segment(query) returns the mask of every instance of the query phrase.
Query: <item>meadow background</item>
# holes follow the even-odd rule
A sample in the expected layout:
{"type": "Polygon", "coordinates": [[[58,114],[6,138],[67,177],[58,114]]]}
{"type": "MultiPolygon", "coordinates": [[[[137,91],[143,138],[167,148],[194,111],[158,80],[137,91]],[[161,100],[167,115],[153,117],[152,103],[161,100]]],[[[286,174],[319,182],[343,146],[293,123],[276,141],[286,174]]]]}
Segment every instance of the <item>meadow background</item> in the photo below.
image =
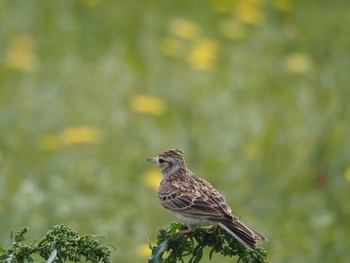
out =
{"type": "MultiPolygon", "coordinates": [[[[154,241],[159,228],[168,226],[175,219],[159,205],[156,192],[161,174],[145,159],[173,147],[184,149],[189,168],[196,174],[210,181],[226,198],[232,206],[234,214],[242,216],[242,220],[270,239],[264,245],[272,262],[347,262],[350,257],[350,114],[349,110],[350,92],[350,2],[338,0],[301,1],[295,0],[129,1],[79,0],[41,1],[2,0],[0,6],[0,246],[9,247],[10,232],[24,226],[30,227],[30,240],[41,238],[51,225],[62,223],[72,226],[82,234],[91,233],[104,236],[118,248],[113,254],[113,262],[146,262],[149,253],[147,239],[154,241]]],[[[215,255],[214,262],[223,260],[215,255]]],[[[223,262],[235,262],[230,258],[223,262]]]]}

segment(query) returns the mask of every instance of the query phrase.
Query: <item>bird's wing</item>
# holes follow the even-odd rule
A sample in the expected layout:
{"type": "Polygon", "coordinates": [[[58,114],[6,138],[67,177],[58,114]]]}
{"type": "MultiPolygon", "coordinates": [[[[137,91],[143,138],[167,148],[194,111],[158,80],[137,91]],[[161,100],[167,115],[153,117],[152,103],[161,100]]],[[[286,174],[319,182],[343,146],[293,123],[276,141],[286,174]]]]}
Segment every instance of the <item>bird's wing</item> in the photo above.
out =
{"type": "Polygon", "coordinates": [[[195,176],[193,176],[193,180],[197,182],[202,191],[207,193],[206,195],[210,196],[213,201],[217,204],[228,217],[233,217],[231,208],[228,204],[223,196],[209,183],[203,179],[199,177],[195,176]],[[204,188],[203,190],[203,186],[205,186],[204,188]]]}
{"type": "Polygon", "coordinates": [[[226,204],[225,200],[211,185],[202,179],[204,181],[197,181],[194,177],[184,180],[178,180],[163,184],[160,189],[159,194],[159,198],[162,205],[169,210],[174,211],[188,217],[195,217],[199,216],[211,220],[218,220],[229,217],[232,218],[231,214],[229,213],[230,209],[226,204]],[[212,192],[211,188],[215,190],[217,192],[212,192]]]}

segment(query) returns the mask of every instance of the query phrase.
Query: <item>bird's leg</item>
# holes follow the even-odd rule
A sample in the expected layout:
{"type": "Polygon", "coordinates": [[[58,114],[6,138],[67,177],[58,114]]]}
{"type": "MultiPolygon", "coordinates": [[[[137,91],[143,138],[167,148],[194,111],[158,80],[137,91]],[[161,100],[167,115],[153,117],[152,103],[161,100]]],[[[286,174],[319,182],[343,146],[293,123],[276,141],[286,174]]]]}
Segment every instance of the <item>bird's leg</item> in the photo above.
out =
{"type": "Polygon", "coordinates": [[[183,234],[191,233],[195,230],[196,226],[194,225],[187,225],[188,227],[188,229],[179,231],[176,233],[183,234]]]}
{"type": "Polygon", "coordinates": [[[221,238],[221,230],[220,226],[217,226],[217,229],[219,237],[221,238]]]}
{"type": "Polygon", "coordinates": [[[212,228],[216,230],[217,234],[217,235],[219,238],[222,244],[222,241],[223,243],[221,232],[221,227],[217,225],[213,225],[212,228]]]}
{"type": "Polygon", "coordinates": [[[218,236],[221,236],[220,226],[216,225],[212,225],[211,228],[216,230],[218,232],[218,236]]]}

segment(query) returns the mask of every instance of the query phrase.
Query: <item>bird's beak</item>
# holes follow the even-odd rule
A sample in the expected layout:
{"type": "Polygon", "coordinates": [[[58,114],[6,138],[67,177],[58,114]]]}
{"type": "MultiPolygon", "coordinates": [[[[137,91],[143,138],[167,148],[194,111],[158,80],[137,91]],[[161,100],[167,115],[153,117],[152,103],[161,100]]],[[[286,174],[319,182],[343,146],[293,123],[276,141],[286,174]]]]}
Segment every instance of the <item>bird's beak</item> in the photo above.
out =
{"type": "Polygon", "coordinates": [[[155,157],[150,157],[152,158],[147,158],[146,160],[153,163],[157,164],[157,158],[155,157]]]}

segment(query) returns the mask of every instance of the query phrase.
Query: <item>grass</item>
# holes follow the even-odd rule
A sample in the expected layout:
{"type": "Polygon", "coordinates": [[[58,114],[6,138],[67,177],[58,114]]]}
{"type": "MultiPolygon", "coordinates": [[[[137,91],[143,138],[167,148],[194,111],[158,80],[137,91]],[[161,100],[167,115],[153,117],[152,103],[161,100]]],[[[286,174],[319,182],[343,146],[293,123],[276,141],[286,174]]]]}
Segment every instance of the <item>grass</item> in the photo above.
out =
{"type": "Polygon", "coordinates": [[[112,256],[116,262],[145,262],[148,257],[143,249],[147,244],[147,238],[154,242],[159,228],[164,228],[174,219],[158,203],[154,186],[159,179],[145,159],[171,147],[183,148],[190,169],[213,184],[229,201],[235,215],[241,215],[244,222],[268,237],[270,241],[264,244],[271,262],[345,262],[349,257],[350,238],[346,233],[349,215],[350,157],[349,120],[349,17],[346,13],[350,5],[344,1],[211,1],[188,3],[181,1],[174,2],[81,0],[77,1],[1,1],[0,6],[1,29],[0,74],[1,95],[0,100],[0,245],[7,248],[10,243],[10,232],[27,225],[35,236],[42,236],[52,225],[62,223],[73,226],[78,232],[103,235],[118,248],[112,256]]]}

